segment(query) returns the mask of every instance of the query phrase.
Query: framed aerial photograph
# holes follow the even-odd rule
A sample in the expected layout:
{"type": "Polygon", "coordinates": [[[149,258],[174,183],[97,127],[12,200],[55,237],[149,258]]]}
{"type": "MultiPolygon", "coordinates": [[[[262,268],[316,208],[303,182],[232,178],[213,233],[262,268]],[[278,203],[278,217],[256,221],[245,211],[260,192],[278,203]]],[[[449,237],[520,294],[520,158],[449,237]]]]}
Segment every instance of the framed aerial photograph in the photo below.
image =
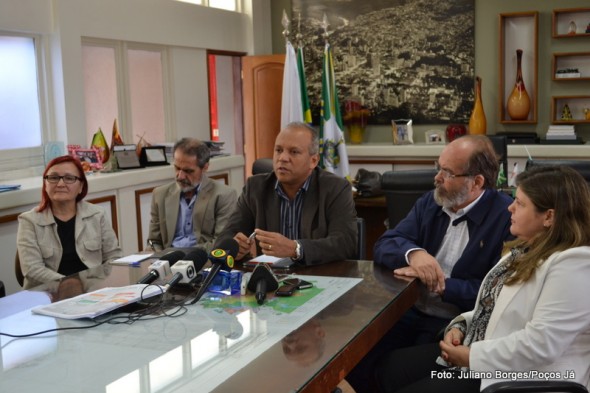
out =
{"type": "Polygon", "coordinates": [[[97,149],[72,149],[72,155],[78,158],[81,162],[85,170],[85,172],[88,167],[92,170],[99,170],[103,168],[103,165],[97,149]]]}
{"type": "Polygon", "coordinates": [[[301,32],[309,97],[315,125],[319,120],[322,60],[325,43],[322,21],[325,13],[328,20],[329,41],[333,50],[335,75],[340,103],[352,98],[358,100],[371,111],[370,124],[390,124],[392,119],[411,118],[415,124],[442,124],[451,122],[466,123],[469,119],[474,99],[474,48],[475,0],[458,0],[446,2],[427,2],[419,0],[292,0],[292,18],[290,30],[290,40],[295,46],[299,41],[294,37],[301,32]]]}

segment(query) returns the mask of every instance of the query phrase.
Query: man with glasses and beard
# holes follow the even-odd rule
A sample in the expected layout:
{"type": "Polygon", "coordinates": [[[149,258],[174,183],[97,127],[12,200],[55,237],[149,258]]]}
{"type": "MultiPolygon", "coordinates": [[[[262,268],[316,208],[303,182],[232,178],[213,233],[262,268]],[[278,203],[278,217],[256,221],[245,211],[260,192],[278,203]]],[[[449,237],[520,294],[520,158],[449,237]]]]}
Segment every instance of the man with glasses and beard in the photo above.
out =
{"type": "Polygon", "coordinates": [[[153,190],[149,230],[148,243],[153,250],[158,251],[165,248],[173,247],[182,248],[199,246],[209,253],[218,235],[224,227],[237,201],[237,192],[226,185],[209,179],[206,175],[209,166],[210,150],[206,144],[194,138],[183,138],[174,145],[173,153],[175,176],[175,182],[157,187],[153,190]]]}
{"type": "Polygon", "coordinates": [[[428,192],[417,201],[408,215],[395,228],[387,230],[374,245],[374,262],[391,268],[396,275],[417,278],[424,284],[421,296],[417,302],[346,378],[358,392],[363,392],[373,384],[372,370],[380,355],[394,349],[437,341],[438,334],[450,320],[462,312],[472,309],[482,280],[500,257],[504,242],[513,238],[509,231],[510,225],[510,214],[507,208],[512,203],[512,198],[494,189],[499,169],[498,159],[490,140],[484,136],[468,135],[453,141],[445,147],[435,165],[438,172],[434,178],[435,190],[428,192]]]}

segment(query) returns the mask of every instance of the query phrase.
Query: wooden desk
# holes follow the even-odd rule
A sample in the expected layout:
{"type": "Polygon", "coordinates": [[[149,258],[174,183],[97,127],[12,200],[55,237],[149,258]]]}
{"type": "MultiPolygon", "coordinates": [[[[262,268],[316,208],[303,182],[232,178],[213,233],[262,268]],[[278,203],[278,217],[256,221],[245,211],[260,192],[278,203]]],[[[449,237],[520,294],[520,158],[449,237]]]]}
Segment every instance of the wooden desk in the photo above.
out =
{"type": "Polygon", "coordinates": [[[373,247],[378,238],[385,232],[386,228],[384,222],[388,217],[385,196],[381,196],[377,197],[364,198],[356,197],[355,200],[355,205],[358,217],[364,218],[366,230],[366,256],[368,260],[373,260],[373,247]]]}
{"type": "MultiPolygon", "coordinates": [[[[418,282],[395,279],[390,271],[367,261],[344,261],[301,269],[295,273],[322,276],[361,277],[362,281],[310,319],[324,332],[320,358],[300,364],[287,357],[281,341],[264,346],[266,337],[277,326],[266,326],[263,313],[255,307],[249,311],[251,326],[244,326],[244,331],[248,330],[250,339],[246,342],[232,342],[227,335],[213,328],[205,335],[195,332],[197,306],[188,306],[187,314],[179,317],[137,322],[132,325],[103,325],[87,330],[63,331],[38,337],[13,340],[0,336],[0,391],[73,393],[81,391],[90,392],[119,391],[121,381],[134,382],[137,391],[149,393],[156,390],[174,393],[203,391],[195,380],[211,372],[225,372],[224,364],[240,355],[240,351],[261,353],[239,370],[227,370],[227,374],[233,374],[212,391],[217,393],[244,391],[271,392],[330,392],[354,366],[415,301],[418,296],[418,282]],[[207,342],[221,347],[213,359],[201,364],[203,338],[210,337],[207,342]],[[155,380],[158,367],[166,367],[166,378],[155,380]],[[35,378],[30,377],[32,370],[37,374],[35,378]],[[172,361],[166,357],[174,355],[172,361]],[[158,366],[165,359],[165,364],[158,366]]],[[[47,301],[48,295],[55,296],[56,284],[34,291],[22,291],[0,300],[0,332],[13,333],[39,331],[45,328],[86,325],[89,321],[69,321],[29,314],[27,309],[47,301]]],[[[103,274],[94,274],[90,285],[93,290],[108,286],[118,286],[137,281],[147,270],[147,264],[137,268],[114,266],[103,274]]],[[[228,319],[232,316],[219,309],[228,319]]]]}

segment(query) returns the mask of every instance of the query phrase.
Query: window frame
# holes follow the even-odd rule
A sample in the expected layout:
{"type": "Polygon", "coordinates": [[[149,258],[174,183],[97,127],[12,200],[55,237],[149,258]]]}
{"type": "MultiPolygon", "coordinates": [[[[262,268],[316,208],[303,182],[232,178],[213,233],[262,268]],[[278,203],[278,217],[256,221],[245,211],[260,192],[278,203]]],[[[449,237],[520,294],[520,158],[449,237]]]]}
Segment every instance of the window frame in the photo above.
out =
{"type": "MultiPolygon", "coordinates": [[[[131,93],[128,54],[128,50],[140,50],[156,52],[160,52],[162,72],[162,86],[164,121],[164,140],[175,140],[176,133],[171,114],[173,109],[172,98],[170,83],[170,53],[168,47],[164,45],[142,43],[118,40],[103,39],[90,37],[83,37],[81,44],[83,46],[87,45],[114,49],[115,57],[115,75],[117,90],[117,119],[120,133],[123,140],[129,143],[135,143],[132,120],[131,103],[131,93]]],[[[108,142],[112,130],[106,127],[103,131],[108,142]]]]}
{"type": "Polygon", "coordinates": [[[8,149],[0,149],[1,156],[0,161],[0,180],[17,178],[38,175],[44,167],[44,144],[48,141],[53,139],[57,136],[49,130],[49,121],[51,117],[48,80],[45,74],[46,66],[47,62],[45,58],[45,47],[46,43],[42,36],[38,34],[33,34],[0,30],[0,35],[7,37],[22,37],[31,38],[33,42],[36,62],[35,66],[37,79],[37,97],[39,108],[40,134],[41,145],[32,147],[8,149]]]}

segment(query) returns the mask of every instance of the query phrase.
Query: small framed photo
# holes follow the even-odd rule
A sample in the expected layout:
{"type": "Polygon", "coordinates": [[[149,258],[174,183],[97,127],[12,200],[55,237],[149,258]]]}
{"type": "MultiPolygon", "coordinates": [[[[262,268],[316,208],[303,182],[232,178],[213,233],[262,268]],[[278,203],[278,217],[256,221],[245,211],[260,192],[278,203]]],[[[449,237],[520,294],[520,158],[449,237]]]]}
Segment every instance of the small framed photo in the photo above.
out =
{"type": "Polygon", "coordinates": [[[88,168],[88,171],[93,170],[99,170],[103,168],[102,160],[101,159],[99,153],[97,149],[72,149],[72,155],[76,157],[81,161],[82,165],[86,171],[88,168]]]}
{"type": "Polygon", "coordinates": [[[445,139],[443,131],[435,130],[428,130],[430,131],[426,131],[425,135],[426,143],[429,144],[443,144],[445,143],[445,139]]]}

